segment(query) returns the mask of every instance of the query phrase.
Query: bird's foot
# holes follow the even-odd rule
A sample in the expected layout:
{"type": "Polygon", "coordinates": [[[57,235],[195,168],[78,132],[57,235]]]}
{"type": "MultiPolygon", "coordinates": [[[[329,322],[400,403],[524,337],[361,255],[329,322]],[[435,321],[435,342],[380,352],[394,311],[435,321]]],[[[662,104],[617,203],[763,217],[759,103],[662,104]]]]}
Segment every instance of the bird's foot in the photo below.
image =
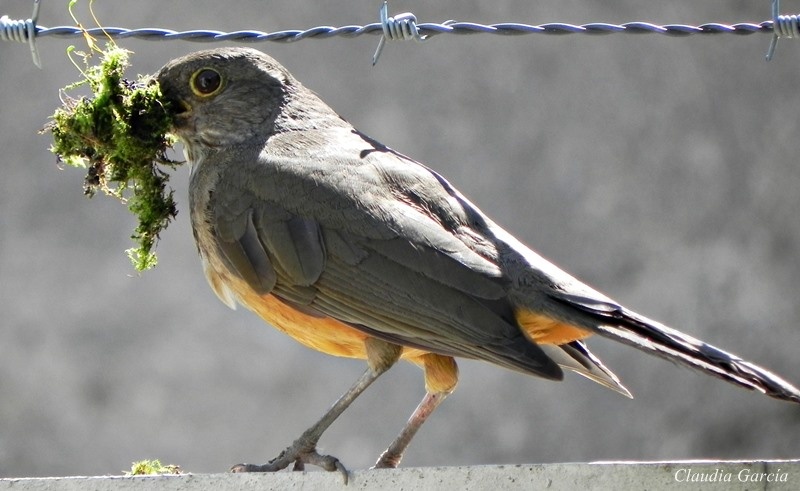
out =
{"type": "Polygon", "coordinates": [[[347,484],[348,478],[348,472],[339,459],[330,455],[322,455],[317,452],[315,447],[299,440],[286,449],[277,457],[262,465],[248,464],[238,464],[233,466],[229,471],[234,473],[251,472],[275,472],[286,468],[293,463],[292,471],[303,471],[306,464],[315,465],[327,471],[332,472],[338,471],[342,474],[345,484],[347,484]]]}

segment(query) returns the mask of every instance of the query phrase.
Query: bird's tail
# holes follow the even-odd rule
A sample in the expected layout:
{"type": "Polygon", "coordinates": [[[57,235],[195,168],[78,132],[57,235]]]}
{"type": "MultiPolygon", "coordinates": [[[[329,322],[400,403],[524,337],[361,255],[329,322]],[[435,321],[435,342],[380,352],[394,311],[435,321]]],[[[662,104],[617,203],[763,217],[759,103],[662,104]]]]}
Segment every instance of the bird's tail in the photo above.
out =
{"type": "Polygon", "coordinates": [[[558,300],[582,311],[590,317],[591,321],[583,324],[597,334],[634,347],[646,352],[695,369],[739,386],[752,390],[756,390],[774,398],[800,404],[800,390],[773,373],[756,365],[690,336],[623,308],[610,309],[572,299],[562,298],[558,300]]]}

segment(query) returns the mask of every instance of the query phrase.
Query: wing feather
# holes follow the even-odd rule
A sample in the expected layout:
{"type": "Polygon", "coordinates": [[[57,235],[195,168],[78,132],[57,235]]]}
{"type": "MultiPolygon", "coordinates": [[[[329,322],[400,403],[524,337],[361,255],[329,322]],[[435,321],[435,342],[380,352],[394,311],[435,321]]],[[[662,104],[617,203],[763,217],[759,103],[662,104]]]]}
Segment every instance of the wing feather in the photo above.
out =
{"type": "Polygon", "coordinates": [[[376,337],[438,353],[486,360],[506,367],[552,379],[564,377],[560,367],[537,345],[529,341],[517,326],[508,299],[509,282],[496,262],[496,253],[480,231],[481,217],[442,178],[423,166],[389,150],[372,148],[358,152],[348,151],[348,146],[371,144],[349,132],[344,143],[328,148],[323,159],[269,154],[269,147],[250,168],[238,169],[225,177],[225,189],[216,189],[211,210],[219,246],[234,272],[258,292],[269,290],[279,298],[335,318],[376,337]]]}

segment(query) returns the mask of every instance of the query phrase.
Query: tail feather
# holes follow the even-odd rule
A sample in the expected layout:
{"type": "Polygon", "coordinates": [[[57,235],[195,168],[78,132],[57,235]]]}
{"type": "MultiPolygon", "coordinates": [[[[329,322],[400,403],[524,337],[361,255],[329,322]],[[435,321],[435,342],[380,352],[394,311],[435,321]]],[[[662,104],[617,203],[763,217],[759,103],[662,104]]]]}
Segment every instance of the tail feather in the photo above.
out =
{"type": "Polygon", "coordinates": [[[559,298],[560,303],[568,303],[574,308],[576,307],[590,316],[591,321],[581,324],[596,333],[634,347],[646,352],[698,370],[744,388],[755,390],[777,399],[796,403],[800,403],[800,390],[780,377],[765,369],[697,339],[620,307],[609,308],[609,304],[599,308],[596,303],[576,302],[576,298],[559,298]]]}
{"type": "Polygon", "coordinates": [[[587,348],[582,341],[574,341],[567,344],[559,345],[544,345],[540,346],[546,354],[562,368],[575,372],[628,398],[634,398],[629,390],[622,384],[617,376],[612,372],[596,357],[587,348]]]}

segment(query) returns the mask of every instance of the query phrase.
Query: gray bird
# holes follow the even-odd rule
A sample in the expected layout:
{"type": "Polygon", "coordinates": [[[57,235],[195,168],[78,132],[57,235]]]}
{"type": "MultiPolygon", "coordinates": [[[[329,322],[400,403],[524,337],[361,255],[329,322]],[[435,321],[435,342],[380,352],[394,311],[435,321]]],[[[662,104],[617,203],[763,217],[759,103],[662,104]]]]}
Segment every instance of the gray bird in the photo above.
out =
{"type": "Polygon", "coordinates": [[[403,429],[376,463],[376,467],[396,467],[411,439],[430,414],[456,386],[458,375],[455,357],[475,359],[551,380],[561,380],[568,369],[629,397],[629,391],[584,345],[585,338],[597,334],[781,400],[800,403],[800,392],[788,382],[755,365],[634,312],[563,272],[494,223],[438,173],[357,131],[271,57],[253,49],[225,48],[197,52],[170,62],[156,75],[164,96],[179,108],[174,127],[191,163],[190,200],[191,223],[206,277],[216,294],[227,306],[245,305],[270,324],[309,347],[330,355],[366,359],[369,368],[320,420],[276,458],[264,465],[239,464],[233,471],[276,471],[294,463],[297,469],[308,463],[347,473],[335,456],[317,454],[316,445],[323,432],[363,390],[401,358],[423,368],[427,393],[403,429]]]}

